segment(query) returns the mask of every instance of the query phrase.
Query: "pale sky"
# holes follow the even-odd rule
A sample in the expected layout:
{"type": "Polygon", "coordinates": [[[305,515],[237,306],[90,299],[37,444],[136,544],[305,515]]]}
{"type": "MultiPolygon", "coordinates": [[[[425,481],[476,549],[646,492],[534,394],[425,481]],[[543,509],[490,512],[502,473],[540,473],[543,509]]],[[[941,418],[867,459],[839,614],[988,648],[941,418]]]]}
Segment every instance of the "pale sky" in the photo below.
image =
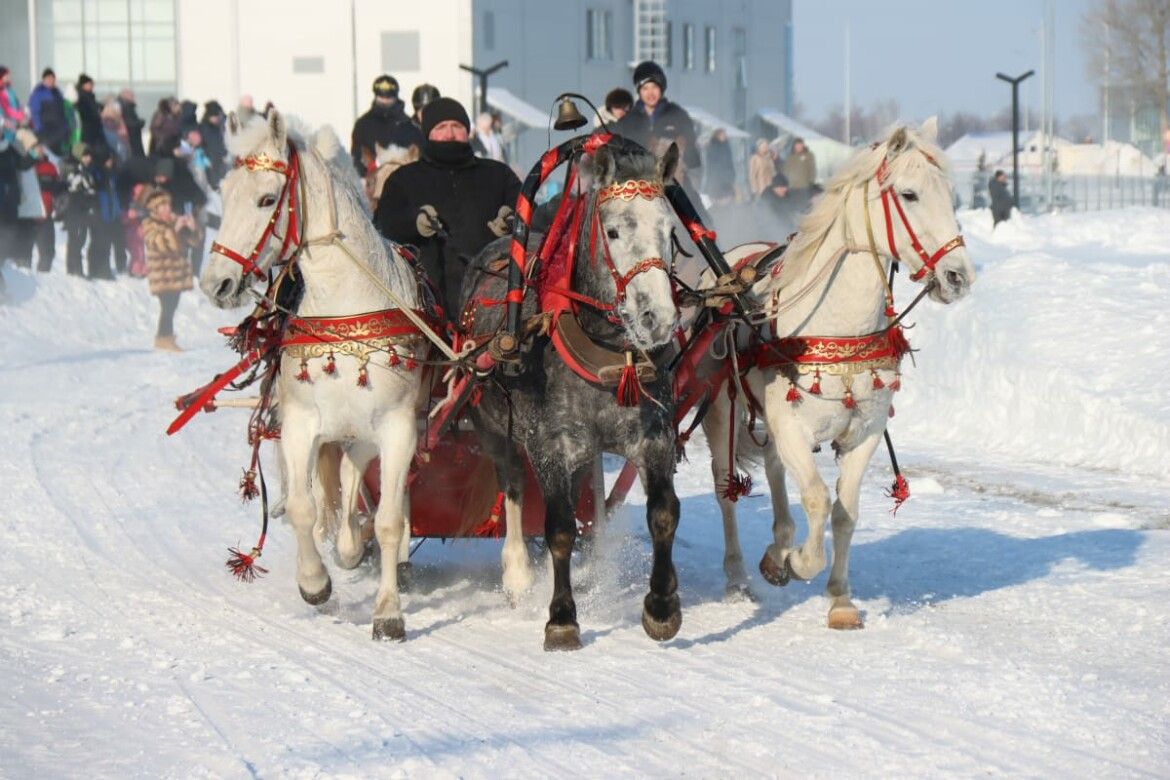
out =
{"type": "MultiPolygon", "coordinates": [[[[1021,86],[1021,100],[1039,110],[1041,98],[1043,0],[793,0],[796,99],[803,104],[806,117],[819,118],[844,101],[844,45],[846,18],[851,28],[853,105],[865,106],[890,97],[898,100],[905,119],[920,119],[939,112],[967,111],[991,115],[1010,103],[1010,86],[994,78],[997,70],[1013,77],[1033,68],[1037,73],[1021,86]]],[[[1079,20],[1097,0],[1054,0],[1056,32],[1054,100],[1057,117],[1097,112],[1096,88],[1087,81],[1079,20]]]]}

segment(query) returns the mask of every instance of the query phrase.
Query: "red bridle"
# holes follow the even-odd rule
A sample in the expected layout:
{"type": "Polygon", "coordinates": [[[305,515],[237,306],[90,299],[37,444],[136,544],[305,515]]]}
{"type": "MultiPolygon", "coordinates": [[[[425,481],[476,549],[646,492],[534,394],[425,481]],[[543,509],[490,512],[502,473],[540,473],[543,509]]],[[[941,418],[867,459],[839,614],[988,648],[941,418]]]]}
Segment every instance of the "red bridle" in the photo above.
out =
{"type": "MultiPolygon", "coordinates": [[[[946,242],[932,254],[928,254],[921,244],[906,215],[898,195],[892,186],[885,185],[889,174],[887,161],[883,160],[879,167],[875,177],[881,189],[881,197],[886,226],[887,240],[891,255],[896,260],[901,261],[894,239],[894,224],[890,206],[891,202],[911,242],[912,247],[924,264],[910,278],[915,281],[919,281],[929,273],[933,272],[938,262],[952,251],[965,244],[963,237],[958,235],[946,242]]],[[[933,164],[937,165],[928,154],[927,159],[933,164]]]]}
{"type": "Polygon", "coordinates": [[[285,177],[285,181],[270,219],[252,251],[247,257],[218,242],[213,242],[210,252],[222,255],[242,266],[244,275],[254,274],[261,279],[267,278],[267,271],[259,267],[256,261],[274,235],[281,239],[281,246],[273,265],[289,262],[295,257],[300,245],[298,206],[298,189],[300,181],[300,170],[299,157],[294,144],[288,143],[288,162],[272,158],[265,154],[247,156],[236,160],[235,167],[242,167],[251,172],[262,170],[274,172],[285,177]],[[279,236],[275,231],[281,212],[287,208],[287,222],[284,236],[279,236]]]}
{"type": "Polygon", "coordinates": [[[664,197],[663,186],[658,183],[639,179],[626,181],[613,184],[600,190],[596,202],[590,229],[590,257],[596,257],[596,247],[599,234],[601,239],[602,257],[615,283],[616,293],[613,309],[623,303],[626,297],[626,289],[635,277],[650,270],[659,269],[669,274],[669,268],[661,257],[650,257],[642,259],[624,274],[618,271],[613,261],[605,233],[601,228],[600,206],[604,203],[615,198],[628,201],[638,198],[650,200],[664,197]]]}

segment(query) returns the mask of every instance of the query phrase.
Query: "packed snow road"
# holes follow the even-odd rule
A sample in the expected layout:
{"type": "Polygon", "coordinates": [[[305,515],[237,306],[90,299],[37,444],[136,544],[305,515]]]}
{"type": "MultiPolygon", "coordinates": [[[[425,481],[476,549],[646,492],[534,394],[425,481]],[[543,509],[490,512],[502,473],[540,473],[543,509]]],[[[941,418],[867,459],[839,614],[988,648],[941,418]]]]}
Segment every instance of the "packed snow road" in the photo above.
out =
{"type": "MultiPolygon", "coordinates": [[[[684,512],[676,552],[685,622],[677,639],[657,646],[638,623],[650,559],[639,494],[575,569],[585,649],[569,655],[541,651],[549,583],[546,573],[514,610],[499,589],[498,542],[426,543],[416,555],[415,588],[404,598],[409,641],[388,646],[369,641],[375,579],[368,568],[334,572],[334,599],[320,611],[303,604],[294,583],[292,535],[277,524],[263,560],[272,573],[249,586],[236,583],[222,569],[226,546],[253,539],[257,514],[239,504],[234,488],[244,461],[243,413],[226,410],[199,419],[174,439],[164,436],[173,400],[231,362],[213,327],[237,319],[188,294],[179,308],[178,338],[193,349],[179,356],[149,351],[154,304],[137,280],[101,284],[5,270],[11,299],[0,310],[0,423],[6,435],[0,465],[5,497],[0,524],[0,775],[109,777],[670,775],[869,776],[1151,776],[1170,774],[1170,677],[1165,670],[1170,552],[1170,396],[1161,377],[1170,358],[1170,262],[1161,244],[1170,226],[1165,212],[1137,211],[1044,218],[991,231],[978,213],[963,220],[981,274],[972,299],[947,309],[924,304],[910,338],[919,351],[891,426],[915,494],[895,518],[882,492],[891,479],[885,459],[874,458],[851,558],[855,599],[867,615],[865,631],[838,634],[825,628],[824,578],[778,590],[753,577],[758,602],[724,601],[721,528],[702,441],[695,441],[676,478],[684,512]]],[[[762,493],[740,503],[744,554],[754,564],[770,538],[769,500],[762,493]]]]}

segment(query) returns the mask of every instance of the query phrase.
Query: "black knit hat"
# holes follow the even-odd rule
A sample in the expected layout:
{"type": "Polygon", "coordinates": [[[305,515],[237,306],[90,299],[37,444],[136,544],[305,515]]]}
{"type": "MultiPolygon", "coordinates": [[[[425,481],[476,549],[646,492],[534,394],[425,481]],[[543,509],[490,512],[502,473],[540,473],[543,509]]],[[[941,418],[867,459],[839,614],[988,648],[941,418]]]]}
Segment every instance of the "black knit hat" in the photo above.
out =
{"type": "Polygon", "coordinates": [[[422,118],[422,128],[424,136],[429,137],[431,131],[434,127],[442,122],[452,120],[457,121],[470,131],[470,121],[467,113],[463,106],[455,99],[447,97],[440,97],[424,106],[422,118]]]}
{"type": "Polygon", "coordinates": [[[383,74],[373,81],[372,89],[376,97],[397,98],[399,91],[399,83],[394,77],[388,74],[383,74]]]}
{"type": "Polygon", "coordinates": [[[75,87],[79,90],[86,84],[93,84],[93,79],[86,74],[82,72],[79,76],[75,87]]]}
{"type": "Polygon", "coordinates": [[[611,111],[615,108],[620,108],[626,110],[632,109],[634,102],[634,97],[628,90],[619,87],[612,90],[605,96],[605,108],[611,111]]]}
{"type": "Polygon", "coordinates": [[[666,92],[667,82],[665,74],[661,67],[656,63],[652,61],[644,61],[635,68],[633,76],[633,82],[636,90],[638,90],[646,83],[651,82],[657,84],[662,91],[666,92]]]}

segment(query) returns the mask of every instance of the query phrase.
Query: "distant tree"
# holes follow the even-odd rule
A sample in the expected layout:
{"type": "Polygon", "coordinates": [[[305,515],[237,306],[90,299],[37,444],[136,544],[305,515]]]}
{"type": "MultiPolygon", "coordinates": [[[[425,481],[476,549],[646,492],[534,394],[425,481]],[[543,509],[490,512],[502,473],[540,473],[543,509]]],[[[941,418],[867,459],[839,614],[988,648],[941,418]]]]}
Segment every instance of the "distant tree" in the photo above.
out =
{"type": "Polygon", "coordinates": [[[1098,84],[1124,86],[1141,101],[1156,107],[1163,130],[1170,124],[1170,0],[1100,0],[1099,4],[1085,15],[1082,21],[1082,36],[1088,59],[1089,74],[1098,84]]]}
{"type": "Polygon", "coordinates": [[[1063,121],[1058,123],[1057,133],[1076,143],[1092,143],[1096,129],[1100,124],[1099,118],[1092,114],[1081,114],[1069,117],[1063,121]]]}

